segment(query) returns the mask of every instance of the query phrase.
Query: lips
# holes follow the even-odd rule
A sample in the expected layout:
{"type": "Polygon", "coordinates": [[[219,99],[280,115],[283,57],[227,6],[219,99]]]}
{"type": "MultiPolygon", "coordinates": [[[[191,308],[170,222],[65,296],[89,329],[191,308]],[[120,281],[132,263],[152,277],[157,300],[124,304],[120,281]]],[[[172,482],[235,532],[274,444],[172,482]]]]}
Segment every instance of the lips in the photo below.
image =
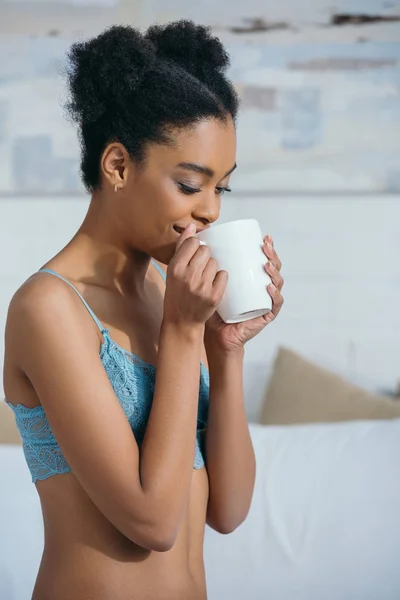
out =
{"type": "MultiPolygon", "coordinates": [[[[183,232],[186,228],[188,224],[182,227],[177,225],[173,225],[173,229],[179,234],[182,234],[183,232]]],[[[205,228],[196,228],[196,234],[202,232],[200,231],[204,231],[205,228]]]]}

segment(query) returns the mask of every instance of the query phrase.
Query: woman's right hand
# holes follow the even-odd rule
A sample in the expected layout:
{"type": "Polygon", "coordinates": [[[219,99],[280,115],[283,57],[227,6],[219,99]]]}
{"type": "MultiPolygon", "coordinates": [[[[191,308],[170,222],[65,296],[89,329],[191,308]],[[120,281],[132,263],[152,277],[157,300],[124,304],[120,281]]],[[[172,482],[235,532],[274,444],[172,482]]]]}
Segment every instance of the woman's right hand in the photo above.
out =
{"type": "Polygon", "coordinates": [[[201,245],[199,240],[193,236],[195,232],[195,226],[191,223],[183,232],[178,240],[175,253],[168,267],[164,306],[164,321],[177,324],[202,325],[210,318],[217,308],[221,301],[228,281],[228,273],[224,270],[219,271],[217,261],[211,257],[209,248],[205,245],[201,245]]]}

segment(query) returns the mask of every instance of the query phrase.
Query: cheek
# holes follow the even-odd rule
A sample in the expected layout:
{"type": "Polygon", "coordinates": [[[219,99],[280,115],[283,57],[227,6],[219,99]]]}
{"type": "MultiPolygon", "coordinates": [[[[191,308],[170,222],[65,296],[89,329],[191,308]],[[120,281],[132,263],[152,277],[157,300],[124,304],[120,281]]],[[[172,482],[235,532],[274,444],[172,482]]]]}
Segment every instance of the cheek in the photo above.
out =
{"type": "Polygon", "coordinates": [[[174,181],[171,181],[162,185],[155,186],[149,193],[145,202],[145,209],[149,217],[155,222],[166,225],[181,220],[191,211],[191,196],[186,196],[180,192],[174,181]]]}
{"type": "Polygon", "coordinates": [[[131,232],[145,243],[153,244],[160,236],[169,235],[172,225],[177,222],[185,222],[191,210],[191,197],[181,193],[174,182],[161,184],[159,180],[157,183],[150,182],[146,182],[146,185],[136,186],[132,192],[128,207],[123,217],[124,227],[129,223],[131,232]]]}

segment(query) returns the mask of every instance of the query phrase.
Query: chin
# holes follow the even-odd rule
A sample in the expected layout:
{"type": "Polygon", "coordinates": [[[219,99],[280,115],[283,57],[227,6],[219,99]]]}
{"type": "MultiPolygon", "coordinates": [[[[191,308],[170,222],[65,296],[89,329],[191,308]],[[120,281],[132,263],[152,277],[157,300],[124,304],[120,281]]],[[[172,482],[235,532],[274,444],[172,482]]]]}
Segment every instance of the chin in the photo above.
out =
{"type": "Polygon", "coordinates": [[[152,258],[166,265],[168,265],[172,259],[175,253],[176,244],[169,244],[168,246],[164,246],[153,250],[151,253],[152,258]]]}

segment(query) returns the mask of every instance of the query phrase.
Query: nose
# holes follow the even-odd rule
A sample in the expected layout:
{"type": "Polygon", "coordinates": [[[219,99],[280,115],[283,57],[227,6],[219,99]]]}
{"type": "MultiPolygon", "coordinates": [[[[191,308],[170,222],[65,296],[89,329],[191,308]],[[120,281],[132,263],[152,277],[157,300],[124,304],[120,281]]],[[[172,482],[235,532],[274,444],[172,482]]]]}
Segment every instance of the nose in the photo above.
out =
{"type": "Polygon", "coordinates": [[[221,196],[215,193],[214,189],[211,193],[205,193],[201,194],[201,197],[194,208],[192,215],[195,220],[200,221],[206,225],[210,224],[214,222],[219,218],[220,212],[221,200],[221,196]]]}

